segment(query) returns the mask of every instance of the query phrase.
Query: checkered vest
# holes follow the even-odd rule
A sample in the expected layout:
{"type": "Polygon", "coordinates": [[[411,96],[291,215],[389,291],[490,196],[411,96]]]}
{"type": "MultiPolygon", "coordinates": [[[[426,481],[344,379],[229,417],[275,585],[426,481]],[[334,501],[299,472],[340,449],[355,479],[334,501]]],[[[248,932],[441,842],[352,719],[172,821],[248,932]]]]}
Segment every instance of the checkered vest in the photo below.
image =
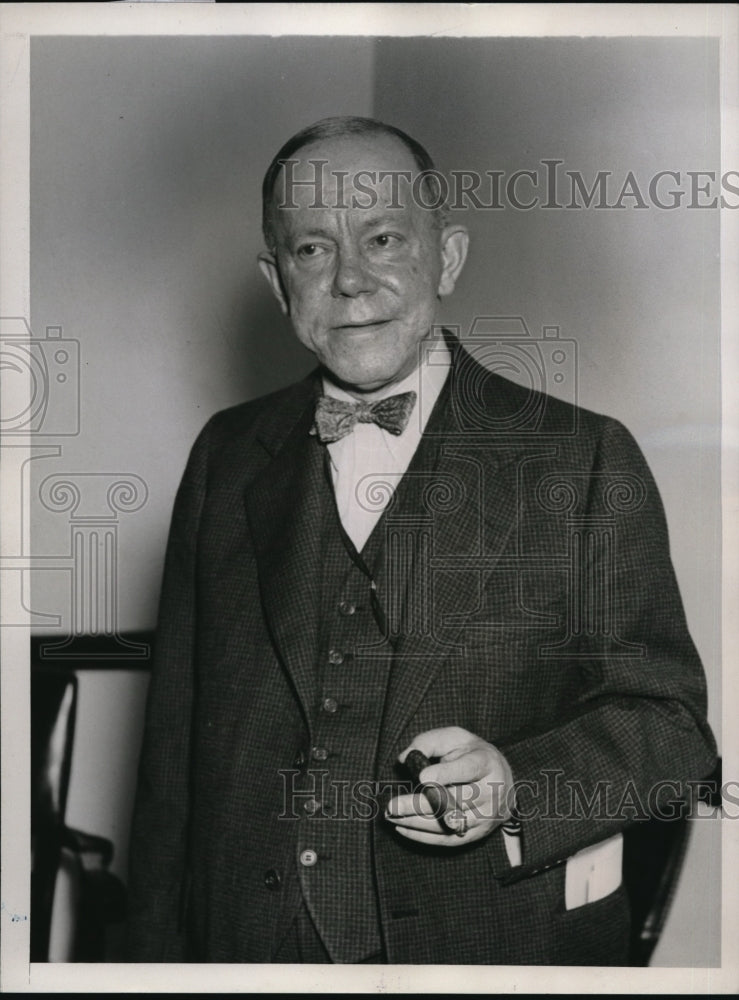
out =
{"type": "Polygon", "coordinates": [[[359,556],[341,526],[329,482],[323,497],[322,561],[318,576],[321,588],[321,626],[317,659],[315,704],[311,725],[311,746],[307,747],[303,789],[313,794],[302,799],[303,815],[298,825],[297,863],[301,892],[324,944],[335,962],[355,962],[381,950],[380,931],[372,862],[371,829],[378,808],[373,793],[377,748],[393,651],[384,634],[382,595],[374,591],[374,576],[383,555],[383,522],[382,518],[359,556]]]}

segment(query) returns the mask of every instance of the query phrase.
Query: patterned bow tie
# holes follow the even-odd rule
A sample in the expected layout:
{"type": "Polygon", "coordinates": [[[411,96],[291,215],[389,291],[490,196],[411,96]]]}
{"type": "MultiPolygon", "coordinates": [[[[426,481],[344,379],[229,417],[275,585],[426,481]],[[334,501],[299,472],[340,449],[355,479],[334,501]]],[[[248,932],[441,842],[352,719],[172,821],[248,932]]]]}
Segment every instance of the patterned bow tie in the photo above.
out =
{"type": "Polygon", "coordinates": [[[373,423],[396,436],[401,434],[407,425],[414,407],[417,396],[416,392],[410,391],[372,402],[359,401],[355,402],[340,400],[330,396],[321,396],[316,403],[315,420],[311,433],[317,435],[322,444],[327,444],[337,441],[349,434],[357,423],[373,423]]]}

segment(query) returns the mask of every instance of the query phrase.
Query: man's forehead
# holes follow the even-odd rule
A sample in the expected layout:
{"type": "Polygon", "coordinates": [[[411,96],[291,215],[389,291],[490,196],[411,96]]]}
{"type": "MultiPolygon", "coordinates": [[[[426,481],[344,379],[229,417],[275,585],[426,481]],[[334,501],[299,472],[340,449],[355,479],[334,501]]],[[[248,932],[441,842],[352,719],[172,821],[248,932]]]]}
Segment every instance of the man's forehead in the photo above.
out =
{"type": "Polygon", "coordinates": [[[302,205],[293,211],[287,208],[277,209],[276,218],[279,231],[288,239],[297,237],[322,236],[332,238],[344,230],[359,234],[385,228],[394,229],[409,233],[420,233],[425,231],[421,210],[403,206],[391,208],[377,200],[378,204],[367,207],[355,207],[350,204],[343,207],[320,208],[302,205]]]}
{"type": "Polygon", "coordinates": [[[421,172],[412,154],[402,142],[393,136],[377,135],[348,135],[311,143],[293,154],[278,173],[274,187],[273,202],[276,207],[347,208],[362,207],[366,209],[384,206],[394,208],[410,207],[413,203],[413,184],[421,172]]]}
{"type": "Polygon", "coordinates": [[[414,174],[420,171],[411,152],[400,139],[392,135],[373,134],[350,134],[315,141],[303,147],[289,158],[297,162],[294,169],[296,173],[309,174],[312,169],[310,161],[326,161],[327,173],[348,171],[352,174],[357,174],[362,171],[373,172],[388,170],[409,171],[414,174]]]}

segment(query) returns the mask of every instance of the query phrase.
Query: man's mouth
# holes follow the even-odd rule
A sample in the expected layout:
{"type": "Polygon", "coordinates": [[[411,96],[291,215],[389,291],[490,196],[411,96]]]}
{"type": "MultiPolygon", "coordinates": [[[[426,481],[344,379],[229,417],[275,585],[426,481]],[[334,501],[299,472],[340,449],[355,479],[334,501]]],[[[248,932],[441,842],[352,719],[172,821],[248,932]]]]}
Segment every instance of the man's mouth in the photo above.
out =
{"type": "Polygon", "coordinates": [[[338,324],[333,328],[340,330],[359,330],[382,326],[387,324],[391,320],[383,319],[368,319],[370,320],[356,321],[338,324]]]}

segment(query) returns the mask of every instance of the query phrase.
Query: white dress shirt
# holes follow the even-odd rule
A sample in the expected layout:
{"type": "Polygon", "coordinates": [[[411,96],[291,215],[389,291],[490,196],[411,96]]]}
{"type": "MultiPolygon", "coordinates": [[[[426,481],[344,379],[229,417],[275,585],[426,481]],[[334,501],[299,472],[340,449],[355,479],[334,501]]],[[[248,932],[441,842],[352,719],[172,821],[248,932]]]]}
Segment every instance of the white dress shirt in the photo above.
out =
{"type": "MultiPolygon", "coordinates": [[[[403,380],[372,397],[372,401],[411,391],[417,392],[417,399],[406,429],[397,436],[371,423],[358,423],[348,435],[327,445],[329,454],[338,512],[343,526],[358,551],[362,549],[409,465],[418,446],[432,410],[448,375],[451,358],[446,344],[431,352],[432,363],[422,364],[403,380]]],[[[324,394],[355,403],[356,398],[323,377],[324,394]]]]}

